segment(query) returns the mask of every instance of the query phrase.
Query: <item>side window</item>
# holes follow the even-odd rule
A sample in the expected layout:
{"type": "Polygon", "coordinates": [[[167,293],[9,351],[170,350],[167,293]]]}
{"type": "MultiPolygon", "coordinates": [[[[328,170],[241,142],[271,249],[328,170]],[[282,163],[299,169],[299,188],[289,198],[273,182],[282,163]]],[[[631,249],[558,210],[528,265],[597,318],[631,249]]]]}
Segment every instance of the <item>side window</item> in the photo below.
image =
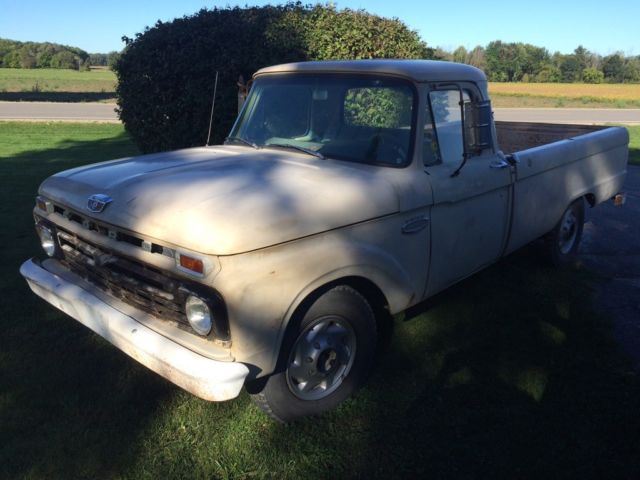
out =
{"type": "MultiPolygon", "coordinates": [[[[424,129],[423,146],[423,161],[427,166],[439,163],[457,165],[463,160],[463,137],[460,101],[460,91],[456,90],[437,90],[429,93],[429,101],[424,129]]],[[[465,103],[470,101],[468,93],[464,90],[463,97],[465,103]]]]}

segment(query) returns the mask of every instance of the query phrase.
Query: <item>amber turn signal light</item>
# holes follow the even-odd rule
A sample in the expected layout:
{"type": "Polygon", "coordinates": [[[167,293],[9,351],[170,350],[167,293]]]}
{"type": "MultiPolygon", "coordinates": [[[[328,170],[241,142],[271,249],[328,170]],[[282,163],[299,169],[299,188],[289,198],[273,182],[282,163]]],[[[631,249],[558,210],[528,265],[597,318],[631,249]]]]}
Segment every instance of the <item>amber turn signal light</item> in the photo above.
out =
{"type": "Polygon", "coordinates": [[[188,270],[195,272],[199,274],[204,274],[204,265],[202,260],[182,254],[180,254],[179,258],[179,262],[180,266],[188,270]]]}

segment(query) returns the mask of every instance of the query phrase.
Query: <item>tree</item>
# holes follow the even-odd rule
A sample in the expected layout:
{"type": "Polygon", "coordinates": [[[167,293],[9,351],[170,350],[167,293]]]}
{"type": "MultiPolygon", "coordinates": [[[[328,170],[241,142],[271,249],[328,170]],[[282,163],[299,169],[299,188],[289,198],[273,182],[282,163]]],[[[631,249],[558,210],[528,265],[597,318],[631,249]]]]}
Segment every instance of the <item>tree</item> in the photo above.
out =
{"type": "Polygon", "coordinates": [[[113,68],[120,56],[120,53],[115,51],[110,51],[106,56],[106,64],[109,68],[113,69],[113,68]]]}
{"type": "Polygon", "coordinates": [[[565,83],[570,83],[579,81],[582,73],[581,65],[579,60],[577,59],[575,55],[567,55],[563,57],[560,65],[561,81],[565,83]]]}
{"type": "Polygon", "coordinates": [[[92,66],[107,66],[107,54],[101,53],[90,53],[89,56],[90,61],[92,66]]]}
{"type": "Polygon", "coordinates": [[[427,58],[428,54],[425,43],[421,41],[417,33],[411,30],[397,18],[389,19],[370,14],[362,10],[338,10],[332,6],[315,5],[310,11],[300,8],[294,11],[298,18],[295,23],[302,27],[300,34],[306,47],[305,55],[309,58],[317,60],[344,59],[399,58],[427,58]]]}
{"type": "Polygon", "coordinates": [[[78,68],[87,64],[89,56],[86,52],[78,48],[47,42],[21,42],[4,39],[0,39],[0,67],[17,68],[78,68]],[[72,56],[76,61],[71,61],[72,56]]]}
{"type": "Polygon", "coordinates": [[[487,72],[490,80],[497,81],[520,81],[524,75],[531,77],[538,73],[544,64],[548,63],[549,59],[549,54],[546,49],[523,43],[504,43],[500,41],[496,41],[488,44],[485,54],[486,58],[487,72]]]}
{"type": "Polygon", "coordinates": [[[78,69],[78,60],[76,56],[68,50],[64,50],[59,52],[52,56],[51,61],[51,68],[72,69],[78,69]]]}
{"type": "Polygon", "coordinates": [[[607,81],[614,82],[620,82],[623,80],[624,68],[624,62],[622,56],[617,53],[612,55],[611,55],[604,58],[602,64],[602,69],[604,76],[607,81]]]}
{"type": "Polygon", "coordinates": [[[585,83],[589,83],[596,84],[602,83],[604,80],[604,76],[603,72],[592,67],[588,67],[583,70],[582,74],[582,78],[585,83]]]}
{"type": "Polygon", "coordinates": [[[315,59],[384,58],[423,58],[433,54],[413,31],[396,19],[385,19],[362,11],[342,10],[324,6],[304,7],[300,3],[281,6],[203,9],[195,15],[157,24],[132,38],[124,38],[126,46],[114,67],[119,80],[117,90],[120,118],[142,151],[157,151],[205,144],[215,72],[219,72],[218,90],[214,117],[213,142],[221,142],[229,131],[237,115],[237,82],[240,75],[247,79],[261,67],[279,63],[315,59]]]}
{"type": "Polygon", "coordinates": [[[36,59],[34,50],[27,45],[24,45],[19,51],[20,67],[26,69],[31,69],[36,67],[36,59]]]}
{"type": "Polygon", "coordinates": [[[480,46],[476,46],[469,54],[469,64],[482,70],[486,70],[486,60],[485,51],[484,47],[480,46]]]}
{"type": "Polygon", "coordinates": [[[640,57],[627,59],[623,68],[622,79],[623,77],[623,82],[640,82],[640,57]]]}
{"type": "Polygon", "coordinates": [[[460,46],[453,52],[452,61],[458,63],[468,63],[468,53],[464,46],[460,46]]]}
{"type": "Polygon", "coordinates": [[[580,45],[574,50],[573,55],[577,62],[578,63],[581,74],[589,65],[591,54],[587,49],[580,45]]]}
{"type": "Polygon", "coordinates": [[[547,82],[560,82],[561,78],[561,70],[555,65],[550,63],[543,66],[534,78],[536,82],[546,83],[547,82]]]}

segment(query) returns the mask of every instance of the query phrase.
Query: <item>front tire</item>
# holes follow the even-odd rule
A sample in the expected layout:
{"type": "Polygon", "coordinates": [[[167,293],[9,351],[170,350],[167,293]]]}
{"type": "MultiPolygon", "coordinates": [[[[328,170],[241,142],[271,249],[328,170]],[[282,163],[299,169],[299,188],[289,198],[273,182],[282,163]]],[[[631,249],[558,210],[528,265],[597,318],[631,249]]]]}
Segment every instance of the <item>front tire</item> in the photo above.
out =
{"type": "Polygon", "coordinates": [[[334,408],[350,396],[362,385],[370,370],[376,347],[376,322],[372,309],[364,297],[351,287],[342,285],[326,291],[313,301],[306,311],[289,329],[282,346],[277,372],[268,378],[260,392],[251,395],[253,402],[276,421],[289,422],[305,416],[316,415],[334,408]]]}
{"type": "Polygon", "coordinates": [[[546,239],[551,262],[556,266],[563,266],[571,263],[575,260],[582,235],[584,222],[584,200],[580,198],[569,205],[563,214],[560,220],[554,229],[548,234],[546,239]]]}

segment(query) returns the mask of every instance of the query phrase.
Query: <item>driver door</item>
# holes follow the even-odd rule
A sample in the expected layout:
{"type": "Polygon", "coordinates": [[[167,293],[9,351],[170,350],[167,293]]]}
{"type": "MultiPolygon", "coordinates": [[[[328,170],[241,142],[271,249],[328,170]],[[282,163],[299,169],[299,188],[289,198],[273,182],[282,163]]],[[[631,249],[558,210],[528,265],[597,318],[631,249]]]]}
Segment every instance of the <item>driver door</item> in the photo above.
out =
{"type": "Polygon", "coordinates": [[[492,148],[470,154],[462,167],[464,154],[464,131],[468,131],[470,119],[464,124],[465,104],[476,100],[479,95],[471,89],[464,90],[461,86],[453,85],[444,89],[432,90],[429,95],[424,133],[423,158],[426,173],[431,184],[434,202],[431,214],[431,265],[425,295],[430,296],[497,260],[502,254],[506,239],[510,212],[512,180],[511,168],[504,161],[500,161],[492,148]]]}

